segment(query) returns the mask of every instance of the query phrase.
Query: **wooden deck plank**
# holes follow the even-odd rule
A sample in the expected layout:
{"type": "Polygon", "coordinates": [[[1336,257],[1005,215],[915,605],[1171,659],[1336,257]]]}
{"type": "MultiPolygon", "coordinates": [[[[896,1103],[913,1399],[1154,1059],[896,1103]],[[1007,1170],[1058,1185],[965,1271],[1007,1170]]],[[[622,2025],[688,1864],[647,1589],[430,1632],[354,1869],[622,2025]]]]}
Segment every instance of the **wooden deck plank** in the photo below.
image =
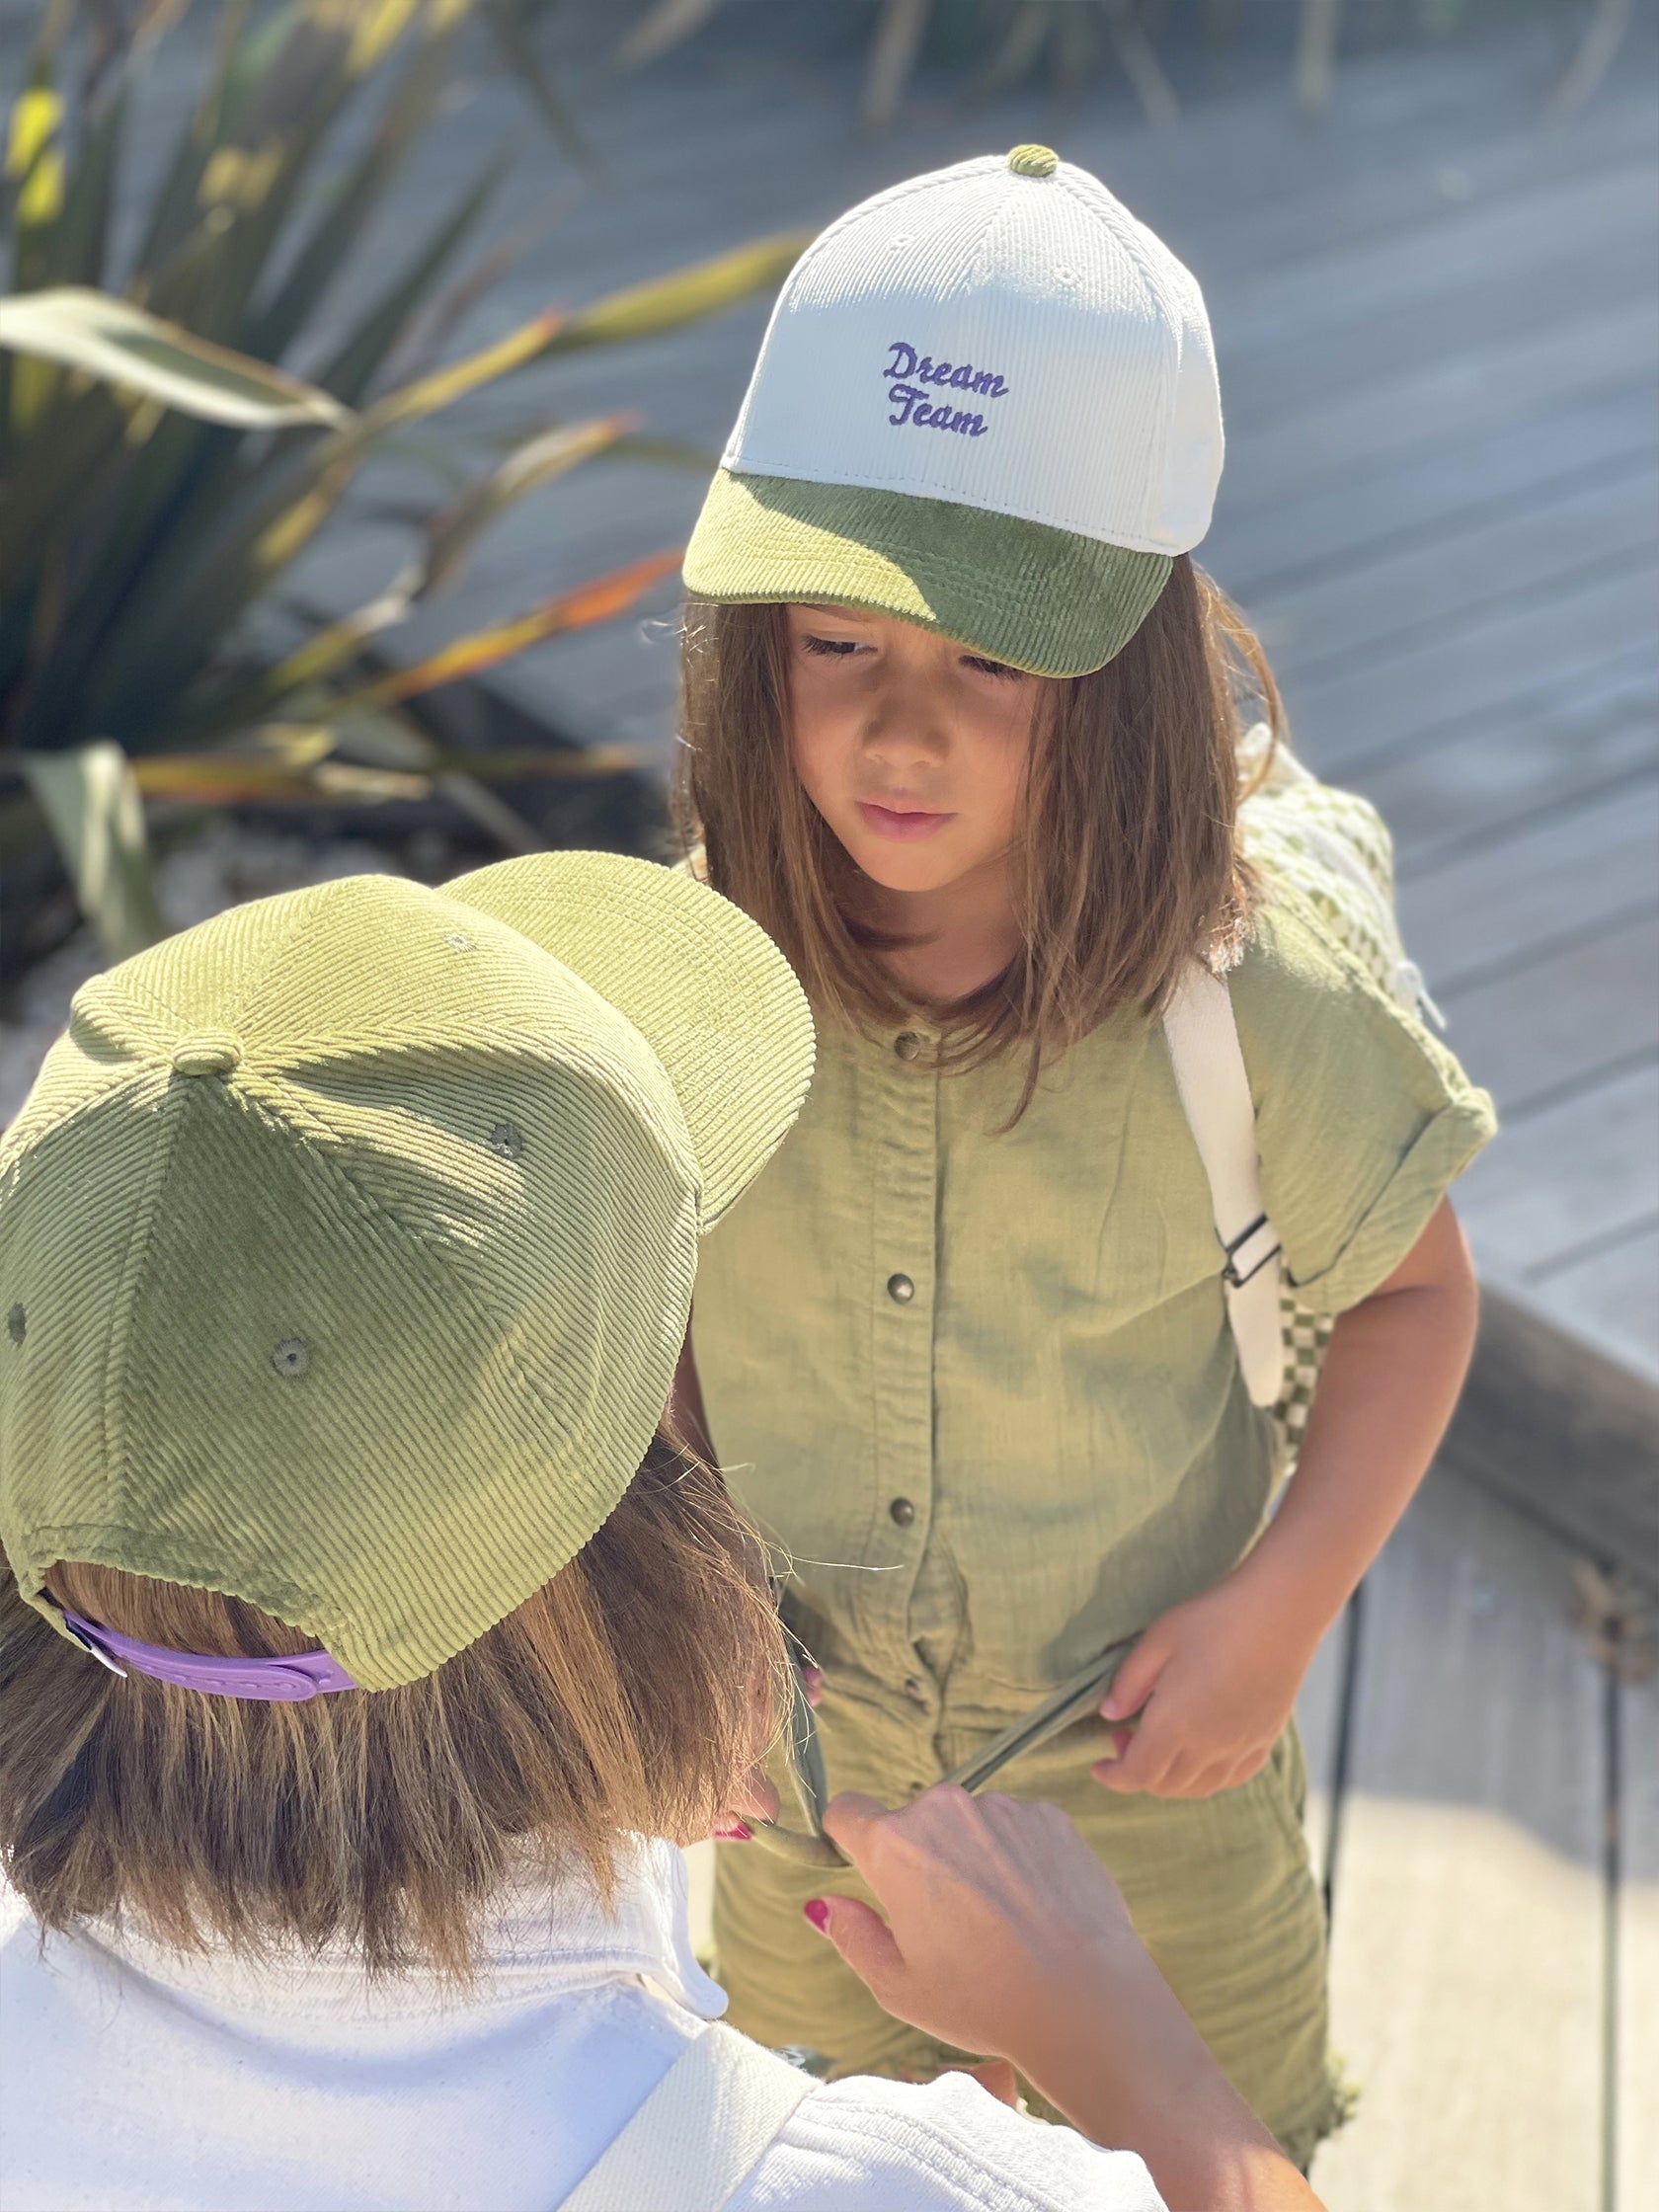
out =
{"type": "Polygon", "coordinates": [[[1575,806],[1562,806],[1507,833],[1496,832],[1479,848],[1456,852],[1433,869],[1413,874],[1399,885],[1397,904],[1404,939],[1428,978],[1432,992],[1454,994],[1469,980],[1524,958],[1529,950],[1619,917],[1653,895],[1659,847],[1659,773],[1575,806]]]}
{"type": "Polygon", "coordinates": [[[1381,467],[1330,476],[1270,503],[1239,508],[1225,502],[1203,550],[1203,561],[1235,596],[1254,607],[1351,565],[1415,543],[1421,534],[1516,513],[1533,500],[1578,486],[1587,474],[1614,463],[1649,461],[1658,442],[1651,387],[1645,379],[1612,391],[1571,394],[1543,410],[1481,429],[1425,454],[1392,459],[1381,467]]]}
{"type": "MultiPolygon", "coordinates": [[[[1470,283],[1524,291],[1544,265],[1582,263],[1588,245],[1613,244],[1620,258],[1659,231],[1659,212],[1650,194],[1653,145],[1646,141],[1623,156],[1597,163],[1574,178],[1561,178],[1535,164],[1531,176],[1502,192],[1424,206],[1415,220],[1403,219],[1366,241],[1340,240],[1305,250],[1273,271],[1257,271],[1247,288],[1235,291],[1224,272],[1217,288],[1235,356],[1283,356],[1286,327],[1371,327],[1401,307],[1422,318],[1427,309],[1461,310],[1471,297],[1470,283]]],[[[1432,345],[1437,333],[1431,329],[1420,334],[1432,345]]]]}
{"type": "Polygon", "coordinates": [[[1659,314],[1638,296],[1561,329],[1543,315],[1531,335],[1468,347],[1452,358],[1373,384],[1362,382],[1240,439],[1229,458],[1222,498],[1240,507],[1277,497],[1322,478],[1403,459],[1434,445],[1448,446],[1502,420],[1532,415],[1567,398],[1621,390],[1652,371],[1659,355],[1659,314]]]}
{"type": "MultiPolygon", "coordinates": [[[[1600,742],[1610,726],[1625,720],[1653,727],[1659,678],[1651,638],[1636,625],[1591,662],[1572,657],[1556,668],[1529,669],[1518,690],[1510,690],[1441,721],[1432,706],[1382,720],[1371,746],[1353,745],[1340,764],[1339,779],[1366,789],[1382,784],[1393,770],[1409,776],[1434,755],[1458,760],[1461,747],[1470,749],[1464,765],[1476,776],[1492,776],[1499,797],[1506,796],[1512,777],[1525,791],[1551,778],[1567,791],[1576,788],[1572,764],[1581,756],[1588,764],[1584,782],[1598,781],[1600,742]]],[[[1618,762],[1610,774],[1634,766],[1640,757],[1627,735],[1613,742],[1618,762]]],[[[1397,852],[1401,872],[1411,873],[1416,865],[1414,845],[1397,852]]],[[[1457,832],[1459,842],[1479,842],[1480,830],[1466,823],[1457,832]]],[[[1464,778],[1464,805],[1474,808],[1472,779],[1464,778]]]]}
{"type": "Polygon", "coordinates": [[[1608,1356],[1621,1360],[1634,1375],[1646,1378],[1650,1389],[1659,1389],[1659,1220],[1622,1234],[1617,1243],[1590,1253],[1570,1264],[1559,1261],[1545,1271],[1527,1278],[1527,1290],[1540,1312],[1591,1338],[1608,1356]]]}
{"type": "Polygon", "coordinates": [[[1283,681],[1290,712],[1314,765],[1340,779],[1405,742],[1418,747],[1474,719],[1524,715],[1529,697],[1548,686],[1557,694],[1580,683],[1594,685],[1609,659],[1650,635],[1659,563],[1621,558],[1505,605],[1483,611],[1440,634],[1404,645],[1383,670],[1334,671],[1304,683],[1289,669],[1283,681]]]}
{"type": "MultiPolygon", "coordinates": [[[[1420,317],[1402,307],[1395,320],[1301,331],[1290,354],[1298,365],[1294,374],[1276,373],[1271,357],[1234,366],[1225,353],[1226,325],[1217,322],[1217,341],[1235,453],[1245,453],[1255,438],[1276,437],[1305,410],[1321,410],[1336,393],[1362,390],[1375,397],[1379,451],[1397,463],[1435,435],[1445,410],[1458,398],[1450,377],[1432,405],[1418,408],[1414,431],[1391,422],[1388,395],[1394,382],[1417,382],[1437,369],[1453,371],[1459,381],[1477,363],[1491,386],[1497,419],[1511,410],[1505,396],[1506,353],[1529,346],[1539,332],[1537,295],[1514,283],[1469,288],[1456,317],[1420,317]]],[[[1557,281],[1539,272],[1559,295],[1567,318],[1588,323],[1616,314],[1630,300],[1630,270],[1653,251],[1646,239],[1642,255],[1624,249],[1624,241],[1611,239],[1599,254],[1582,259],[1557,281]]],[[[1623,379],[1604,374],[1585,377],[1585,388],[1606,390],[1623,379]]],[[[1312,452],[1308,478],[1322,474],[1336,456],[1312,452]]],[[[1363,444],[1355,459],[1362,467],[1370,457],[1363,444]]],[[[1471,422],[1461,434],[1470,434],[1479,425],[1471,422]]]]}
{"type": "Polygon", "coordinates": [[[1232,425],[1249,433],[1273,426],[1361,376],[1373,389],[1397,374],[1521,338],[1538,325],[1540,290],[1568,317],[1588,319],[1628,297],[1630,269],[1652,259],[1659,232],[1650,166],[1645,160],[1574,187],[1560,187],[1430,226],[1413,226],[1366,251],[1310,257],[1310,266],[1252,287],[1248,303],[1230,312],[1224,297],[1214,309],[1219,357],[1232,425]],[[1299,333],[1294,349],[1283,342],[1290,327],[1299,333]],[[1588,230],[1574,221],[1574,209],[1584,209],[1588,230]]]}
{"type": "Polygon", "coordinates": [[[1659,1217],[1659,1053],[1651,1059],[1587,1087],[1545,1111],[1510,1119],[1496,1144],[1476,1160],[1458,1185],[1457,1203],[1480,1265],[1513,1282],[1528,1281],[1590,1243],[1599,1243],[1620,1228],[1633,1228],[1659,1217]]]}
{"type": "Polygon", "coordinates": [[[1449,1042],[1494,1096],[1505,1114],[1582,1086],[1603,1071],[1627,1065],[1652,1047],[1659,1032],[1659,924],[1646,912],[1487,982],[1446,993],[1443,1003],[1450,1022],[1449,1042]]]}
{"type": "Polygon", "coordinates": [[[1397,872],[1402,884],[1443,864],[1454,853],[1479,848],[1488,837],[1552,815],[1560,806],[1640,782],[1659,764],[1659,667],[1648,639],[1634,640],[1599,670],[1594,683],[1571,681],[1421,746],[1402,746],[1361,767],[1357,780],[1382,809],[1395,837],[1397,872]]]}
{"type": "MultiPolygon", "coordinates": [[[[1320,147],[1296,146],[1297,133],[1258,127],[1241,180],[1260,178],[1262,197],[1208,196],[1204,165],[1184,161],[1171,133],[1125,173],[1142,191],[1169,195],[1169,211],[1203,224],[1194,265],[1209,293],[1226,294],[1246,254],[1256,276],[1299,262],[1328,246],[1358,248],[1447,209],[1449,169],[1453,191],[1467,195],[1461,204],[1512,197],[1537,185],[1560,185],[1613,164],[1659,153],[1659,136],[1648,98],[1629,83],[1609,90],[1590,130],[1551,131],[1517,85],[1505,105],[1499,66],[1477,82],[1428,71],[1397,119],[1407,127],[1396,137],[1396,118],[1344,113],[1333,128],[1348,140],[1348,160],[1339,166],[1320,147]],[[1167,184],[1161,169],[1172,154],[1181,167],[1167,184]],[[1275,163],[1278,138],[1290,141],[1275,163]]],[[[1375,96],[1376,64],[1344,73],[1373,79],[1366,89],[1375,96]]]]}
{"type": "Polygon", "coordinates": [[[1624,453],[1497,516],[1436,528],[1426,523],[1405,545],[1372,560],[1354,563],[1297,590],[1270,596],[1249,607],[1270,657],[1304,684],[1388,665],[1405,645],[1434,639],[1484,610],[1510,608],[1516,599],[1621,553],[1637,558],[1659,542],[1659,445],[1645,463],[1624,453]]]}
{"type": "Polygon", "coordinates": [[[1618,1888],[1615,1901],[1616,2009],[1611,2212],[1652,2212],[1659,2201],[1659,1681],[1622,1685],[1618,1694],[1620,1785],[1618,1888]]]}
{"type": "Polygon", "coordinates": [[[1602,1678],[1568,1623],[1570,1555],[1453,1476],[1434,1474],[1368,1579],[1350,1769],[1334,1893],[1332,1991],[1334,2038],[1364,2090],[1359,2118],[1314,2161],[1313,2185],[1336,2212],[1601,2212],[1604,1963],[1602,1678]]]}

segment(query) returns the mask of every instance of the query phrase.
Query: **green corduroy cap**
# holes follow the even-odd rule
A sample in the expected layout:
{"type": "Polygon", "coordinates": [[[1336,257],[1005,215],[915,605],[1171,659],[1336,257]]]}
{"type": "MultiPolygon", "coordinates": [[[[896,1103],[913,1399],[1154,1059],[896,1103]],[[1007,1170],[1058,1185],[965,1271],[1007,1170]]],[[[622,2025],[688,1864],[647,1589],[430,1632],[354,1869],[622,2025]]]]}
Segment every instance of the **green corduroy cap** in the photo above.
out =
{"type": "Polygon", "coordinates": [[[318,1638],[364,1689],[423,1678],[512,1611],[579,1552],[626,1491],[665,1408],[688,1316],[698,1237],[744,1190],[787,1132],[812,1075],[812,1018],[787,965],[759,928],[709,889],[655,865],[605,854],[549,854],[498,864],[435,891],[392,877],[350,878],[241,907],[172,938],[87,984],[0,1153],[0,1537],[24,1596],[60,1627],[42,1584],[57,1559],[96,1562],[238,1596],[318,1638]]]}

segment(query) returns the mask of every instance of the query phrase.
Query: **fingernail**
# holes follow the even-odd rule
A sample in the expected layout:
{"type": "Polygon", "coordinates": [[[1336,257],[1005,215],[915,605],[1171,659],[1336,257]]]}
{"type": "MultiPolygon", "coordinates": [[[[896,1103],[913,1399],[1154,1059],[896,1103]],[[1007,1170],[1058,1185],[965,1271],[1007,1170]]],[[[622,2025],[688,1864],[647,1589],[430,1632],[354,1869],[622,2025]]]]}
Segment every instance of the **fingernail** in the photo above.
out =
{"type": "Polygon", "coordinates": [[[827,1933],[830,1916],[830,1908],[827,1902],[821,1899],[811,1899],[803,1905],[803,1914],[820,1933],[827,1933]]]}
{"type": "Polygon", "coordinates": [[[740,1821],[731,1824],[714,1828],[712,1832],[715,1840],[726,1842],[746,1842],[752,1839],[752,1831],[744,1823],[740,1821]]]}

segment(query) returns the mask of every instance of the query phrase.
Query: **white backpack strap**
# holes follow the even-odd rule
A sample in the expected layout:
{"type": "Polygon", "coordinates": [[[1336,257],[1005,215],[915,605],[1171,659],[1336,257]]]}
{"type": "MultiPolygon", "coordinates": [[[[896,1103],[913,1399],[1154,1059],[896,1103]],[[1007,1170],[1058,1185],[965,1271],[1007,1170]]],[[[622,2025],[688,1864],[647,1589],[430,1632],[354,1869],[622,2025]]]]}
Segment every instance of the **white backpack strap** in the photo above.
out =
{"type": "Polygon", "coordinates": [[[715,2022],[691,2042],[592,2169],[565,2199],[560,2212],[720,2212],[816,2084],[815,2079],[730,2028],[715,2022]]]}
{"type": "Polygon", "coordinates": [[[1163,1020],[1179,1097],[1210,1185],[1215,1231],[1225,1255],[1223,1274],[1227,1311],[1248,1394],[1262,1408],[1277,1403],[1283,1386],[1284,1349],[1281,1316],[1281,1246],[1263,1202],[1254,1111],[1227,985],[1195,962],[1173,994],[1163,1020]]]}

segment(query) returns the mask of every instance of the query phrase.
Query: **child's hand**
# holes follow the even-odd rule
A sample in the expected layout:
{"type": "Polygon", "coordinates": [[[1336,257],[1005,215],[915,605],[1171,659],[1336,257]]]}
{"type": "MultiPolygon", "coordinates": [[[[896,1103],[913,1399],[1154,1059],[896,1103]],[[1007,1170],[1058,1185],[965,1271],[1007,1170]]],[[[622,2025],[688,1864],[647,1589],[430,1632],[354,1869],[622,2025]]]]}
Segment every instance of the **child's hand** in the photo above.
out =
{"type": "Polygon", "coordinates": [[[1318,1629],[1267,1604],[1253,1585],[1235,1575],[1203,1595],[1169,1610],[1152,1622],[1124,1662],[1100,1710],[1105,1719],[1126,1721],[1139,1712],[1139,1726],[1118,1732],[1120,1757],[1097,1762],[1092,1776],[1109,1789],[1173,1797],[1202,1797],[1245,1782],[1262,1768],[1286,1723],[1318,1640],[1318,1629]]]}

